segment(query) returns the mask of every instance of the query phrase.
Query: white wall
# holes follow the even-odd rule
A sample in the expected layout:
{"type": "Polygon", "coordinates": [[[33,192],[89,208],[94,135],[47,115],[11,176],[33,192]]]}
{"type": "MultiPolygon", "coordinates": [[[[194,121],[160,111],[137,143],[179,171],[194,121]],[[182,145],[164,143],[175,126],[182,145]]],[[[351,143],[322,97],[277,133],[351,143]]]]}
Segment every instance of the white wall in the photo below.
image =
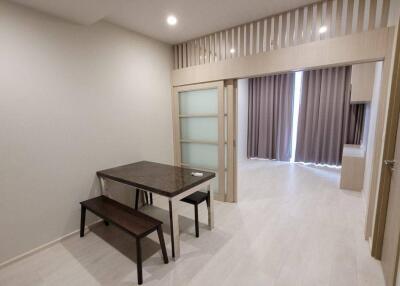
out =
{"type": "Polygon", "coordinates": [[[383,62],[376,62],[375,74],[374,87],[372,99],[370,104],[368,104],[365,119],[367,121],[365,125],[366,131],[365,129],[364,133],[367,137],[367,142],[364,141],[363,144],[366,148],[365,169],[364,173],[363,196],[364,199],[366,212],[367,212],[370,192],[371,190],[372,166],[373,162],[373,157],[376,152],[374,146],[376,129],[376,125],[378,114],[378,106],[381,87],[381,82],[383,62]]]}
{"type": "Polygon", "coordinates": [[[248,79],[239,79],[237,83],[238,88],[237,115],[238,126],[237,131],[237,152],[238,164],[245,162],[247,159],[247,140],[248,118],[248,79]]]}
{"type": "Polygon", "coordinates": [[[0,224],[0,263],[77,229],[79,224],[79,201],[86,199],[97,191],[98,183],[95,177],[96,170],[145,159],[161,162],[172,162],[173,155],[170,95],[171,50],[170,46],[106,23],[99,23],[92,26],[80,26],[5,2],[0,1],[0,224]]]}

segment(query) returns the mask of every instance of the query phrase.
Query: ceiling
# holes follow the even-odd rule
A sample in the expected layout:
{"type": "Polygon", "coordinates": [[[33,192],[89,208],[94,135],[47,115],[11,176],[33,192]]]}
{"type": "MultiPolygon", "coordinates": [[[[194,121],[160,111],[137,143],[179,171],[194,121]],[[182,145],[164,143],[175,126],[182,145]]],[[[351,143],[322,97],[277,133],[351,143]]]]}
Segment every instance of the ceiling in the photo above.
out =
{"type": "Polygon", "coordinates": [[[93,24],[101,20],[105,20],[156,39],[169,43],[176,43],[244,23],[315,2],[317,0],[11,0],[15,2],[81,24],[88,25],[93,24]],[[173,13],[178,19],[178,24],[172,28],[166,24],[166,16],[173,13]]]}

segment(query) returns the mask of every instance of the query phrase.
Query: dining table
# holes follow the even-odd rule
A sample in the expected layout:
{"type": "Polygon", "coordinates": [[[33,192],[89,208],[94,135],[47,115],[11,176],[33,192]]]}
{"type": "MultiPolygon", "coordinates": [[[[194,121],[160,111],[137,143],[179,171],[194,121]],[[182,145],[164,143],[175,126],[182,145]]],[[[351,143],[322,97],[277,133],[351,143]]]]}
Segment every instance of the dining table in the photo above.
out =
{"type": "Polygon", "coordinates": [[[194,169],[147,161],[137,162],[108,169],[97,171],[97,176],[100,182],[100,190],[103,195],[109,196],[112,191],[106,187],[106,180],[110,180],[134,187],[138,189],[156,194],[168,200],[169,206],[170,231],[171,236],[172,256],[176,261],[180,256],[180,238],[178,210],[178,205],[181,199],[198,191],[203,191],[208,192],[209,196],[208,213],[208,224],[210,231],[214,226],[214,212],[213,191],[211,185],[212,180],[215,176],[215,173],[194,169]]]}

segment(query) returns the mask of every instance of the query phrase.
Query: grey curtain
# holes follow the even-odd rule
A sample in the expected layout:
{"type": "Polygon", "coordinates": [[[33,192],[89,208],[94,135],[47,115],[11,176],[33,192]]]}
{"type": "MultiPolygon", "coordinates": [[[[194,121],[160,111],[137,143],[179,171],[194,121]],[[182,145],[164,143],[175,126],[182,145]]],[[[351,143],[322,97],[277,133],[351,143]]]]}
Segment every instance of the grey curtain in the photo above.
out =
{"type": "Polygon", "coordinates": [[[290,73],[249,79],[248,116],[248,129],[247,156],[250,158],[259,158],[274,159],[282,161],[289,161],[291,157],[292,127],[294,92],[294,73],[290,73]]]}
{"type": "Polygon", "coordinates": [[[320,164],[337,165],[341,165],[342,152],[344,143],[350,138],[349,131],[350,105],[350,93],[351,67],[337,67],[325,69],[306,71],[303,74],[303,78],[300,104],[296,152],[295,161],[308,162],[320,164]]]}

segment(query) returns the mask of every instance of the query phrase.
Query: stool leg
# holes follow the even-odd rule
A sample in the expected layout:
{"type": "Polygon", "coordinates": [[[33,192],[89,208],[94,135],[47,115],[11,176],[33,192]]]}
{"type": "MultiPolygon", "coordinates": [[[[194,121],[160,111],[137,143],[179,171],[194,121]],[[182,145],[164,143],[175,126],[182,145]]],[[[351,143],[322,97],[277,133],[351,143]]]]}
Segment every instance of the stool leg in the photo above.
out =
{"type": "Polygon", "coordinates": [[[153,196],[151,192],[150,195],[150,205],[153,205],[153,196]]]}
{"type": "Polygon", "coordinates": [[[142,256],[141,243],[140,238],[137,238],[136,241],[137,259],[137,271],[138,283],[140,286],[143,282],[142,269],[142,256]]]}
{"type": "Polygon", "coordinates": [[[167,255],[165,243],[161,226],[158,226],[157,228],[158,238],[159,236],[159,241],[162,252],[164,263],[167,264],[168,262],[168,257],[167,255]]]}
{"type": "Polygon", "coordinates": [[[85,222],[86,209],[82,204],[81,207],[81,216],[80,233],[80,237],[83,237],[84,236],[85,222]]]}
{"type": "Polygon", "coordinates": [[[198,211],[198,204],[196,204],[194,205],[195,213],[195,225],[196,237],[199,237],[199,226],[198,211]]]}
{"type": "Polygon", "coordinates": [[[135,210],[139,209],[138,208],[139,196],[139,189],[136,189],[135,200],[135,210]]]}
{"type": "Polygon", "coordinates": [[[145,197],[145,192],[144,191],[140,191],[142,203],[142,207],[143,206],[146,204],[145,197]]]}

